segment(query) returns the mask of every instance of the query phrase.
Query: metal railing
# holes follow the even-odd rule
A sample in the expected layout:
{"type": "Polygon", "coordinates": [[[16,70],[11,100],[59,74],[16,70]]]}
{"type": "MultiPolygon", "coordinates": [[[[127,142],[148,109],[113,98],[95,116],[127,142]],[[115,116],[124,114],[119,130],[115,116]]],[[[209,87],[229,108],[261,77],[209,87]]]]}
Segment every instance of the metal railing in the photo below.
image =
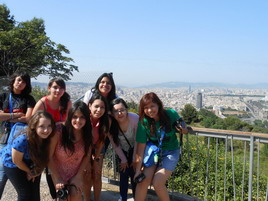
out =
{"type": "MultiPolygon", "coordinates": [[[[268,134],[214,129],[198,128],[192,128],[189,135],[184,135],[184,139],[182,160],[177,167],[168,183],[169,190],[174,199],[178,198],[183,199],[184,195],[188,195],[194,200],[267,200],[267,191],[268,187],[267,183],[268,173],[268,134]]],[[[118,181],[118,175],[115,170],[115,163],[113,151],[110,149],[104,163],[104,176],[108,177],[110,181],[118,181]]]]}

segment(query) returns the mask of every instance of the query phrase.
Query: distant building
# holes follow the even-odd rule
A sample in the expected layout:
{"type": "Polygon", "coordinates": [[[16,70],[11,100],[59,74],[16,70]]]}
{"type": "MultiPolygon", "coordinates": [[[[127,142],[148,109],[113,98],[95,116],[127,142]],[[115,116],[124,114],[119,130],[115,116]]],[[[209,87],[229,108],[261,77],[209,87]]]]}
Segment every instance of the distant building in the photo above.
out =
{"type": "Polygon", "coordinates": [[[189,84],[188,93],[191,93],[192,92],[191,88],[191,84],[190,86],[189,84]]]}
{"type": "Polygon", "coordinates": [[[199,92],[197,95],[196,102],[196,107],[197,109],[201,109],[202,107],[202,93],[199,92]]]}

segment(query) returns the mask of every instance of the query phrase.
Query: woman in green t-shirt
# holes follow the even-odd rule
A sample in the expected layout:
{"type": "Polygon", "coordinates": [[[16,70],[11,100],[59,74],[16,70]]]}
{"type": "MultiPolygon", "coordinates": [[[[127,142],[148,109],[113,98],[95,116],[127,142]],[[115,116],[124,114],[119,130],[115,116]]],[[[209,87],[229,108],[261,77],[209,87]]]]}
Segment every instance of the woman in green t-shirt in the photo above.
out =
{"type": "MultiPolygon", "coordinates": [[[[170,201],[167,189],[165,185],[167,180],[171,175],[175,168],[179,160],[179,145],[174,124],[180,117],[176,111],[172,109],[167,110],[163,108],[163,103],[155,93],[151,92],[146,94],[141,98],[139,108],[139,112],[140,120],[138,124],[136,139],[137,143],[136,164],[136,172],[134,178],[138,177],[142,171],[145,176],[145,179],[137,185],[136,189],[135,200],[138,201],[144,201],[146,197],[148,186],[152,183],[156,192],[158,196],[161,201],[170,201]],[[142,167],[142,163],[144,155],[144,151],[146,146],[146,142],[149,141],[153,142],[157,147],[160,141],[161,134],[164,130],[165,133],[162,142],[161,150],[159,155],[159,159],[157,164],[150,167],[142,167]]],[[[186,128],[181,128],[183,134],[188,132],[186,128]]]]}

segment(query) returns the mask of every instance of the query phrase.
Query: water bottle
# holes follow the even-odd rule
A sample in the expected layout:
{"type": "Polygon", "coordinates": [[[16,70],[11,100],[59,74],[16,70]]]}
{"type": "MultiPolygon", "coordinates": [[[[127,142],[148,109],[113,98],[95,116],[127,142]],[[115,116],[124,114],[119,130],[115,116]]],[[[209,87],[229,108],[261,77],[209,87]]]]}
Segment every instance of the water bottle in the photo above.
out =
{"type": "Polygon", "coordinates": [[[154,163],[158,163],[158,154],[155,154],[154,157],[154,163]]]}

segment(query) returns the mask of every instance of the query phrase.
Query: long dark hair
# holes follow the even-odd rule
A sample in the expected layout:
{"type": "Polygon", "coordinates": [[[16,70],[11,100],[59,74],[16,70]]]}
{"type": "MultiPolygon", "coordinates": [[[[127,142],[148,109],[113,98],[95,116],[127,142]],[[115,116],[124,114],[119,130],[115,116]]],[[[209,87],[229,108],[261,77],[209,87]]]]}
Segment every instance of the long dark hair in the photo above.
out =
{"type": "Polygon", "coordinates": [[[28,73],[24,72],[16,72],[10,77],[9,82],[9,89],[12,93],[13,91],[13,85],[17,77],[21,77],[22,79],[26,84],[25,88],[22,90],[21,94],[24,95],[29,95],[31,93],[32,89],[31,83],[31,79],[28,73]]]}
{"type": "Polygon", "coordinates": [[[90,100],[89,99],[89,104],[94,104],[92,103],[96,100],[100,100],[103,101],[105,106],[105,110],[104,114],[100,117],[99,135],[99,140],[102,142],[104,142],[106,136],[104,135],[109,132],[109,123],[108,108],[108,104],[106,98],[102,96],[102,95],[98,93],[94,93],[90,100]]]}
{"type": "Polygon", "coordinates": [[[49,146],[51,137],[54,135],[55,129],[55,123],[53,118],[51,114],[45,111],[37,111],[31,118],[29,121],[28,126],[27,132],[28,140],[28,144],[30,157],[33,162],[35,166],[38,170],[41,170],[48,165],[49,157],[49,146]],[[39,138],[36,132],[36,128],[39,122],[40,118],[45,118],[51,120],[52,132],[46,139],[42,139],[42,141],[40,144],[39,138]]]}
{"type": "Polygon", "coordinates": [[[84,148],[85,154],[87,154],[90,146],[92,145],[92,129],[90,119],[90,112],[88,107],[85,103],[81,101],[76,101],[73,105],[71,109],[69,110],[67,120],[66,118],[65,125],[62,129],[62,143],[65,150],[65,151],[69,150],[73,155],[74,151],[74,141],[75,139],[73,127],[71,122],[74,114],[76,111],[80,111],[83,115],[86,121],[85,125],[82,129],[82,138],[84,142],[84,148]]]}
{"type": "Polygon", "coordinates": [[[99,88],[99,84],[100,84],[102,79],[105,77],[107,77],[109,80],[111,84],[111,90],[106,98],[107,98],[108,103],[111,103],[109,102],[116,98],[116,88],[113,77],[113,73],[103,73],[97,80],[95,85],[91,90],[93,93],[98,92],[100,93],[99,88]]]}
{"type": "Polygon", "coordinates": [[[146,94],[141,98],[139,106],[139,112],[140,120],[142,123],[145,118],[148,120],[150,132],[151,135],[156,135],[156,124],[155,120],[149,117],[144,113],[144,109],[146,105],[152,102],[153,103],[157,104],[159,108],[158,113],[160,120],[160,127],[165,128],[166,133],[171,131],[171,123],[169,118],[165,110],[164,109],[162,101],[159,98],[155,93],[151,92],[146,94]]]}
{"type": "Polygon", "coordinates": [[[59,110],[62,115],[64,115],[66,112],[68,107],[68,103],[70,100],[70,96],[66,91],[66,85],[64,80],[60,78],[54,78],[50,80],[48,84],[48,87],[51,87],[52,86],[54,82],[58,85],[65,90],[65,91],[61,98],[60,99],[60,106],[59,110]]]}
{"type": "MultiPolygon", "coordinates": [[[[120,129],[121,131],[120,126],[116,119],[112,116],[110,116],[112,121],[110,131],[111,136],[112,136],[114,143],[118,146],[120,142],[118,135],[119,135],[119,133],[120,129]]],[[[123,104],[126,109],[128,109],[128,106],[124,100],[125,99],[119,98],[117,98],[113,100],[110,103],[110,110],[112,114],[114,105],[121,104],[123,104]]]]}

